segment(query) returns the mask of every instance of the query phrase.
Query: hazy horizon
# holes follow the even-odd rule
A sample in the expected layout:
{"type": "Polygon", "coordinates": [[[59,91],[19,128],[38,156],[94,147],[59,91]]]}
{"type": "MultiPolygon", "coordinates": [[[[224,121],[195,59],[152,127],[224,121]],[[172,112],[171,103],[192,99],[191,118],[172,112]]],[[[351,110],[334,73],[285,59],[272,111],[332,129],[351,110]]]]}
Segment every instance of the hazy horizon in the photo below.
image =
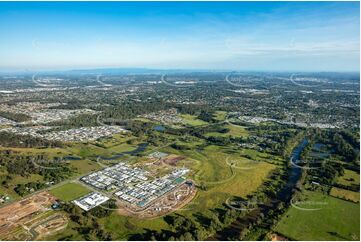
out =
{"type": "Polygon", "coordinates": [[[359,43],[360,25],[359,2],[0,2],[0,29],[4,34],[0,40],[0,51],[2,55],[0,66],[0,72],[37,71],[53,71],[85,69],[124,68],[173,69],[257,71],[348,72],[359,72],[359,43]]]}
{"type": "Polygon", "coordinates": [[[348,73],[352,74],[354,73],[358,74],[361,72],[358,70],[344,70],[339,71],[335,70],[330,70],[326,71],[322,70],[259,70],[225,69],[202,69],[180,68],[157,68],[135,67],[110,67],[112,68],[104,67],[99,68],[95,67],[93,68],[83,68],[51,69],[29,69],[21,70],[23,69],[15,70],[0,70],[0,75],[7,75],[16,74],[27,75],[25,74],[33,75],[34,73],[41,74],[50,74],[73,73],[78,73],[101,74],[113,74],[109,72],[114,72],[117,74],[126,73],[130,73],[131,71],[135,71],[139,74],[143,74],[148,72],[161,74],[162,73],[183,73],[200,72],[208,73],[206,72],[223,73],[221,72],[228,73],[232,72],[239,73],[306,73],[348,73]]]}

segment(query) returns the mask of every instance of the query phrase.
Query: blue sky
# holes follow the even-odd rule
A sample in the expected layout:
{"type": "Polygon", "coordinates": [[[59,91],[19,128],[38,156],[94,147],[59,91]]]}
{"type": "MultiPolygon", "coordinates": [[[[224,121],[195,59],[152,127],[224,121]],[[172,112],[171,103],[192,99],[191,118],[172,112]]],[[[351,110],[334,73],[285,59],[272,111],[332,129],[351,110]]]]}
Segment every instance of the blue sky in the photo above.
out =
{"type": "Polygon", "coordinates": [[[34,3],[24,2],[0,3],[0,70],[41,70],[116,67],[128,67],[207,69],[283,71],[359,71],[359,39],[360,11],[358,2],[104,2],[38,2],[34,3]]]}

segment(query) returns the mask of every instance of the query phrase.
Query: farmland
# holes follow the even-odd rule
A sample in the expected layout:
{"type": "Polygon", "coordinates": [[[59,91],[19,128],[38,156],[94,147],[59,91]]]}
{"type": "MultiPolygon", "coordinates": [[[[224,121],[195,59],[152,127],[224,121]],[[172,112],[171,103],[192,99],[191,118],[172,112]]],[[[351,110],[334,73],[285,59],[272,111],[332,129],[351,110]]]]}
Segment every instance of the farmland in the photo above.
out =
{"type": "Polygon", "coordinates": [[[330,192],[330,194],[331,196],[346,200],[354,202],[356,202],[356,203],[360,201],[360,194],[361,193],[352,191],[339,188],[333,187],[330,192]]]}
{"type": "Polygon", "coordinates": [[[316,192],[305,192],[305,199],[301,205],[297,205],[297,207],[290,207],[277,226],[275,230],[279,233],[293,240],[359,240],[360,228],[360,223],[358,217],[355,215],[360,213],[360,208],[358,204],[346,201],[316,192]]]}
{"type": "Polygon", "coordinates": [[[346,168],[344,175],[339,177],[338,176],[337,183],[347,186],[350,186],[354,184],[358,186],[359,186],[360,182],[360,176],[356,171],[348,170],[346,168]]]}

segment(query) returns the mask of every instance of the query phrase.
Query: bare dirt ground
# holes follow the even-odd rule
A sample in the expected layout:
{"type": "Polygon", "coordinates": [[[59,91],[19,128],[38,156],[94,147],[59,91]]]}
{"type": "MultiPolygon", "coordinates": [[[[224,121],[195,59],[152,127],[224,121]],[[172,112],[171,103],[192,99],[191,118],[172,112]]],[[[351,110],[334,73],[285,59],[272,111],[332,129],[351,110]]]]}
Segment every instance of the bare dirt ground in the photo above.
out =
{"type": "Polygon", "coordinates": [[[181,156],[173,155],[171,155],[169,156],[164,159],[163,160],[164,163],[168,165],[175,166],[176,166],[178,162],[185,159],[185,157],[181,156]]]}
{"type": "Polygon", "coordinates": [[[50,207],[53,202],[55,202],[56,198],[48,193],[49,192],[44,191],[36,194],[20,201],[12,203],[4,207],[0,208],[0,240],[34,240],[39,234],[34,228],[44,223],[44,221],[50,223],[52,222],[52,218],[60,219],[53,215],[48,217],[48,214],[51,215],[51,211],[50,207]]]}
{"type": "Polygon", "coordinates": [[[56,214],[35,225],[29,230],[34,231],[33,234],[35,235],[35,239],[39,239],[54,233],[66,227],[68,223],[68,220],[65,215],[60,214],[56,214]]]}
{"type": "Polygon", "coordinates": [[[289,239],[286,239],[288,238],[282,236],[275,233],[274,233],[270,235],[271,240],[274,241],[289,241],[289,239]]]}

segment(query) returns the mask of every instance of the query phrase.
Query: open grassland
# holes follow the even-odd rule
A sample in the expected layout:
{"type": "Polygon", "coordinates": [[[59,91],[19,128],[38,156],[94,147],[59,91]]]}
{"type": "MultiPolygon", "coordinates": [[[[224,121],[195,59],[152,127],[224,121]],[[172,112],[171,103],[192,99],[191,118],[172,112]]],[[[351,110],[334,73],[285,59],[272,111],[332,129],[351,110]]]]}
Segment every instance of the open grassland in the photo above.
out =
{"type": "Polygon", "coordinates": [[[359,221],[360,208],[359,204],[346,201],[316,192],[304,191],[305,198],[304,205],[298,203],[297,207],[290,207],[289,209],[279,222],[275,229],[276,232],[280,233],[293,240],[359,240],[360,228],[360,219],[359,221]],[[308,208],[306,210],[301,208],[308,208]]]}
{"type": "Polygon", "coordinates": [[[102,139],[98,142],[95,142],[105,148],[110,148],[115,147],[122,144],[126,143],[128,141],[136,139],[136,137],[129,134],[124,134],[118,133],[120,134],[116,134],[110,137],[107,137],[102,139]]]}
{"type": "Polygon", "coordinates": [[[126,143],[122,143],[111,147],[111,148],[102,147],[101,145],[91,144],[79,144],[70,148],[69,147],[69,152],[78,156],[85,158],[101,156],[111,156],[115,153],[117,153],[129,151],[136,149],[137,145],[131,145],[126,143]]]}
{"type": "Polygon", "coordinates": [[[128,239],[131,235],[145,232],[145,228],[146,229],[154,230],[159,232],[163,229],[170,229],[168,225],[163,218],[158,218],[150,220],[145,220],[134,218],[121,216],[115,212],[111,216],[101,219],[100,223],[104,225],[105,229],[113,232],[113,236],[118,240],[124,240],[128,239]]]}
{"type": "Polygon", "coordinates": [[[83,143],[74,143],[70,145],[67,149],[68,153],[74,155],[82,157],[85,159],[92,157],[102,156],[109,157],[113,155],[118,153],[131,151],[137,148],[138,144],[142,142],[134,136],[126,134],[117,134],[111,137],[104,138],[98,141],[83,143]]]}
{"type": "Polygon", "coordinates": [[[247,137],[249,135],[248,132],[245,127],[232,124],[233,125],[229,125],[229,124],[224,127],[228,128],[230,130],[227,134],[231,135],[229,136],[240,137],[247,137]]]}
{"type": "Polygon", "coordinates": [[[333,187],[330,192],[330,194],[331,196],[343,199],[354,202],[359,202],[360,200],[360,193],[335,187],[333,187]]]}
{"type": "Polygon", "coordinates": [[[223,121],[225,120],[227,116],[227,112],[223,111],[216,111],[214,114],[214,119],[218,121],[223,121]]]}
{"type": "Polygon", "coordinates": [[[206,214],[209,209],[219,207],[229,198],[236,196],[244,198],[256,190],[267,179],[267,175],[277,166],[264,162],[256,162],[240,156],[239,152],[217,146],[208,146],[202,151],[188,150],[179,152],[169,148],[164,150],[165,152],[181,154],[189,158],[187,166],[191,168],[194,173],[190,176],[198,185],[203,184],[206,188],[206,190],[199,189],[196,198],[190,204],[185,207],[184,211],[179,212],[189,216],[196,212],[201,212],[206,214]]]}
{"type": "Polygon", "coordinates": [[[85,187],[80,184],[76,183],[67,183],[65,184],[54,188],[49,191],[49,193],[63,201],[67,201],[65,202],[71,201],[85,195],[90,192],[92,192],[87,188],[85,187]]]}
{"type": "Polygon", "coordinates": [[[95,161],[85,160],[74,160],[70,162],[70,164],[75,170],[75,176],[86,174],[97,170],[101,169],[101,166],[97,163],[95,161]]]}
{"type": "Polygon", "coordinates": [[[205,136],[210,137],[210,136],[221,137],[227,137],[231,136],[236,137],[248,137],[248,135],[249,135],[247,131],[244,127],[236,125],[232,125],[228,124],[224,126],[225,128],[229,129],[229,131],[225,133],[215,132],[210,132],[205,134],[205,136]]]}
{"type": "Polygon", "coordinates": [[[199,119],[197,119],[197,117],[193,115],[186,114],[183,114],[179,116],[183,119],[184,124],[192,126],[199,126],[208,124],[208,123],[199,119]]]}
{"type": "Polygon", "coordinates": [[[47,157],[62,157],[68,155],[69,155],[69,153],[66,149],[62,148],[24,148],[0,147],[0,150],[10,150],[16,152],[18,152],[25,155],[43,155],[47,157]]]}
{"type": "Polygon", "coordinates": [[[66,228],[58,232],[44,238],[41,239],[44,239],[46,241],[56,241],[67,240],[80,241],[84,241],[85,239],[79,232],[74,229],[76,227],[76,223],[70,220],[68,223],[66,228]]]}
{"type": "Polygon", "coordinates": [[[344,171],[344,175],[339,177],[338,176],[337,183],[348,186],[354,185],[352,184],[359,185],[360,183],[360,176],[357,172],[350,170],[345,169],[344,171]]]}

